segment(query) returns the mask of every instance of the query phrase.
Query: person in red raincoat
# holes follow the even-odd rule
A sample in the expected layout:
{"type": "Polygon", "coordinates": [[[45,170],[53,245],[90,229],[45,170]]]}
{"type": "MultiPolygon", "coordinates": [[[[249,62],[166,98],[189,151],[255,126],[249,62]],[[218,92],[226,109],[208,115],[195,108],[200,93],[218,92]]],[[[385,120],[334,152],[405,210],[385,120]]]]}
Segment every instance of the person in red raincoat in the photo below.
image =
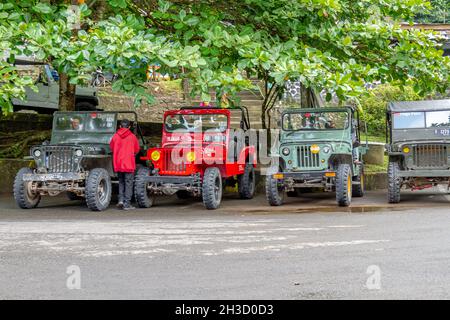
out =
{"type": "Polygon", "coordinates": [[[110,143],[110,148],[113,154],[113,163],[114,171],[118,174],[119,182],[119,198],[118,207],[127,210],[135,209],[131,204],[131,200],[133,193],[134,174],[136,167],[135,158],[140,149],[138,140],[134,134],[130,130],[130,120],[125,119],[120,122],[120,128],[113,136],[110,143]]]}

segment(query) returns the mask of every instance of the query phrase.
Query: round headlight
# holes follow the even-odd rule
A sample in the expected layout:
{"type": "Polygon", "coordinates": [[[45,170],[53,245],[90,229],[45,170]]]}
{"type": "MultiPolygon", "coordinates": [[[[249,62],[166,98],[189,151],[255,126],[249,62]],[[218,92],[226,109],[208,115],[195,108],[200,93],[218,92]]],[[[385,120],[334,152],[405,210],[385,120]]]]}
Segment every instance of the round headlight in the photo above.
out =
{"type": "Polygon", "coordinates": [[[194,162],[196,157],[195,156],[195,152],[193,151],[189,151],[186,155],[186,160],[189,162],[194,162]]]}
{"type": "Polygon", "coordinates": [[[315,154],[319,153],[320,149],[321,148],[317,145],[315,144],[311,146],[310,149],[313,154],[315,154]]]}
{"type": "Polygon", "coordinates": [[[409,147],[404,147],[403,150],[404,153],[409,153],[410,151],[409,147]]]}
{"type": "Polygon", "coordinates": [[[79,149],[75,151],[75,155],[78,157],[81,157],[83,155],[83,151],[80,149],[79,149]]]}
{"type": "Polygon", "coordinates": [[[153,161],[157,161],[159,160],[161,155],[159,151],[156,150],[151,153],[151,158],[153,161]]]}
{"type": "Polygon", "coordinates": [[[322,150],[324,154],[325,153],[326,154],[330,152],[331,148],[327,146],[324,146],[322,150]]]}
{"type": "Polygon", "coordinates": [[[41,151],[38,149],[36,149],[33,154],[34,154],[35,157],[40,157],[41,155],[41,151]]]}
{"type": "Polygon", "coordinates": [[[290,149],[286,147],[282,149],[282,154],[286,156],[288,156],[290,153],[290,149]]]}

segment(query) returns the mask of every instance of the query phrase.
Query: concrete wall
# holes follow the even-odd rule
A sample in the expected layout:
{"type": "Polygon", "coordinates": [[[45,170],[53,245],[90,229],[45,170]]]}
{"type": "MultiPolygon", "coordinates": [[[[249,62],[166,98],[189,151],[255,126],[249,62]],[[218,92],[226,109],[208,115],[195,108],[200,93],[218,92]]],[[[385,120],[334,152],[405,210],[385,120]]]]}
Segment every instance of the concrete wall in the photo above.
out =
{"type": "Polygon", "coordinates": [[[366,154],[363,155],[363,159],[365,164],[369,164],[382,165],[384,164],[385,144],[384,143],[370,142],[369,141],[368,146],[369,148],[366,154]]]}

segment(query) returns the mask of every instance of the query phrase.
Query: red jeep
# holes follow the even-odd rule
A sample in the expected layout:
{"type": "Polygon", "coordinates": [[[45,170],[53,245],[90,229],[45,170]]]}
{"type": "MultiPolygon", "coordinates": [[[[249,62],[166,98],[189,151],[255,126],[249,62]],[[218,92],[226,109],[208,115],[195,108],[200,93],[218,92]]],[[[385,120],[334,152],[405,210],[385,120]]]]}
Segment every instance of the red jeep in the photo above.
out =
{"type": "Polygon", "coordinates": [[[180,109],[165,112],[164,119],[162,142],[162,147],[148,149],[147,156],[140,159],[147,161],[148,167],[141,168],[136,175],[135,186],[135,196],[139,207],[149,208],[154,204],[154,195],[171,195],[175,194],[182,199],[190,197],[202,197],[206,209],[215,209],[219,207],[222,197],[223,185],[237,185],[240,197],[244,199],[249,199],[253,197],[255,190],[255,178],[254,169],[256,165],[256,157],[255,146],[251,145],[248,134],[250,129],[248,110],[244,107],[226,109],[185,107],[180,109]]]}

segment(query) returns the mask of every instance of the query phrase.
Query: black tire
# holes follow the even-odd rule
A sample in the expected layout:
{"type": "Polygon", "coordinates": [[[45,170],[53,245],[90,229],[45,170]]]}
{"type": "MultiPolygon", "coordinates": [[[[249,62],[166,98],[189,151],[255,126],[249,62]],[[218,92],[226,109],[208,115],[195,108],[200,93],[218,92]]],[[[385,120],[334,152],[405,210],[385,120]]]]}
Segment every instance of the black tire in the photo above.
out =
{"type": "Polygon", "coordinates": [[[244,172],[243,174],[238,176],[238,189],[239,195],[241,199],[252,199],[254,196],[256,185],[255,172],[254,167],[251,163],[247,163],[245,167],[244,172]]]}
{"type": "Polygon", "coordinates": [[[77,193],[71,192],[66,192],[66,193],[67,198],[71,201],[74,201],[84,199],[76,194],[77,193]]]}
{"type": "Polygon", "coordinates": [[[364,172],[361,168],[360,173],[355,179],[355,182],[357,182],[360,184],[356,184],[352,186],[352,196],[355,197],[362,197],[364,196],[365,188],[365,179],[364,172]]]}
{"type": "Polygon", "coordinates": [[[135,175],[134,192],[135,196],[138,207],[143,208],[149,208],[153,206],[155,197],[149,193],[147,188],[149,183],[145,181],[145,177],[150,176],[150,169],[145,167],[140,167],[135,175]]]}
{"type": "Polygon", "coordinates": [[[205,207],[209,210],[217,209],[220,205],[222,197],[222,179],[219,168],[214,167],[206,168],[203,178],[202,193],[202,197],[205,207]]]}
{"type": "Polygon", "coordinates": [[[89,172],[89,175],[86,181],[85,194],[86,199],[86,203],[89,209],[93,211],[101,211],[105,210],[109,207],[111,200],[112,190],[112,186],[110,177],[106,169],[100,168],[95,168],[89,172]]]}
{"type": "Polygon", "coordinates": [[[388,169],[388,202],[391,203],[399,203],[400,201],[401,180],[398,176],[398,171],[399,173],[400,169],[398,162],[389,162],[388,169]]]}
{"type": "Polygon", "coordinates": [[[352,170],[349,164],[339,164],[338,167],[336,177],[336,200],[339,206],[348,206],[351,204],[352,194],[352,170]]]}
{"type": "Polygon", "coordinates": [[[75,109],[77,111],[93,111],[97,110],[96,106],[93,104],[89,102],[78,102],[77,104],[76,102],[75,109]]]}
{"type": "Polygon", "coordinates": [[[270,205],[273,206],[279,206],[283,204],[284,200],[284,187],[280,185],[277,179],[273,178],[272,174],[268,174],[266,177],[266,198],[270,205]]]}
{"type": "Polygon", "coordinates": [[[29,188],[31,183],[32,182],[23,182],[23,175],[26,174],[33,173],[32,169],[28,168],[21,168],[16,175],[14,182],[13,190],[14,194],[14,198],[18,206],[23,209],[29,209],[36,208],[41,200],[41,196],[32,194],[29,188]]]}
{"type": "Polygon", "coordinates": [[[181,190],[176,192],[176,195],[178,199],[183,200],[187,199],[192,198],[192,197],[191,193],[185,190],[181,190]]]}

